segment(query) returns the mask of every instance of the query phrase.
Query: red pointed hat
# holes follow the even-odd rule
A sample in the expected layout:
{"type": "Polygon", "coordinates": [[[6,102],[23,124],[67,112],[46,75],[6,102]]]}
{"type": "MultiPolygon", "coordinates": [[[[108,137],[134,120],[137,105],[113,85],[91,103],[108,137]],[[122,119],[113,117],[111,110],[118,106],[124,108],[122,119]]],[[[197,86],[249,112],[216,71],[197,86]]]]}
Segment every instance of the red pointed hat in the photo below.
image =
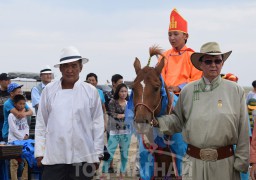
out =
{"type": "Polygon", "coordinates": [[[180,32],[188,33],[187,28],[187,21],[178,13],[177,9],[174,8],[171,13],[170,16],[170,20],[169,31],[182,31],[180,32]]]}

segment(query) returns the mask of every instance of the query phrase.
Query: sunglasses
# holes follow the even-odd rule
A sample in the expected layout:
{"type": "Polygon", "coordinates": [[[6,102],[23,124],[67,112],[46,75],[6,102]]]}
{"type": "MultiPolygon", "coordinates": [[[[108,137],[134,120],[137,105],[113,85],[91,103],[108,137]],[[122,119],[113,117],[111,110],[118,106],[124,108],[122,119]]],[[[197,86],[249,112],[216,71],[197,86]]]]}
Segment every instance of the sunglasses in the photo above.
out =
{"type": "Polygon", "coordinates": [[[207,65],[210,65],[214,63],[218,65],[222,63],[224,61],[220,59],[216,59],[218,60],[205,60],[201,62],[203,62],[207,65]]]}

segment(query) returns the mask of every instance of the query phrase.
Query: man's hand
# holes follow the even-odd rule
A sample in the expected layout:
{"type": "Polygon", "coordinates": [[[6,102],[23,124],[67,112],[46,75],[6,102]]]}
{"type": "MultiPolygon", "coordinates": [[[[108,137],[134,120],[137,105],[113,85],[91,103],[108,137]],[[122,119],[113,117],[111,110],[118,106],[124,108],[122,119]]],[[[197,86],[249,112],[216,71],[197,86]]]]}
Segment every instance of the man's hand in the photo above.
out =
{"type": "Polygon", "coordinates": [[[177,86],[170,86],[169,85],[168,90],[173,92],[176,93],[180,92],[182,90],[177,86]]]}
{"type": "Polygon", "coordinates": [[[254,163],[251,168],[250,173],[251,178],[252,180],[256,180],[256,163],[254,163]]]}
{"type": "Polygon", "coordinates": [[[159,125],[158,120],[154,119],[152,119],[150,123],[152,127],[159,127],[159,125]]]}
{"type": "Polygon", "coordinates": [[[16,117],[19,119],[21,119],[25,117],[26,117],[26,112],[24,111],[20,111],[17,115],[16,117]]]}
{"type": "Polygon", "coordinates": [[[41,160],[42,162],[43,157],[38,157],[36,158],[37,162],[37,166],[40,167],[42,166],[41,160]]]}

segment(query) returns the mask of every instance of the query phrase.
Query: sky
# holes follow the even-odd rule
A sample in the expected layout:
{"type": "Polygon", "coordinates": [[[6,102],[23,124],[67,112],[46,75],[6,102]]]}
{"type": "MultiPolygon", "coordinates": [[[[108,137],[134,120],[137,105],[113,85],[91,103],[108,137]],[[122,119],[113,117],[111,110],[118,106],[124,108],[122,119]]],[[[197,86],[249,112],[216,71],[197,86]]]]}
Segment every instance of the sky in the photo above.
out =
{"type": "MultiPolygon", "coordinates": [[[[105,84],[107,80],[111,80],[112,75],[118,73],[123,75],[125,81],[133,81],[136,75],[133,65],[136,56],[140,59],[142,66],[146,66],[149,55],[148,49],[151,45],[159,45],[164,51],[171,48],[168,38],[168,30],[170,13],[174,7],[188,22],[188,29],[189,37],[187,46],[199,52],[202,44],[212,41],[219,42],[222,52],[233,50],[231,55],[224,65],[221,73],[232,73],[238,76],[240,86],[251,86],[252,81],[256,79],[256,57],[254,47],[256,27],[256,0],[217,0],[213,1],[169,0],[21,0],[1,1],[0,3],[0,42],[0,72],[38,72],[46,65],[51,66],[57,79],[61,77],[59,69],[52,67],[59,62],[60,52],[63,47],[74,46],[80,51],[82,56],[88,58],[89,62],[84,65],[81,78],[85,79],[88,73],[93,72],[98,75],[99,84],[105,84]]],[[[156,65],[157,59],[153,57],[151,65],[156,65]]]]}

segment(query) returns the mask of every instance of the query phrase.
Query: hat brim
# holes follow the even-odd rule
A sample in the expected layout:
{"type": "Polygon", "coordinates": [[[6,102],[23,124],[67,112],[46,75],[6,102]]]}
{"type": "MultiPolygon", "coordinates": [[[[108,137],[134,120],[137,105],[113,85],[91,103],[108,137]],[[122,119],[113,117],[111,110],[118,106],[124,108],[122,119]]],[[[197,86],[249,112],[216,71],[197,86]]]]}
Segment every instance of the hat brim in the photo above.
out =
{"type": "Polygon", "coordinates": [[[51,71],[43,71],[45,72],[41,72],[41,74],[48,74],[53,72],[51,71]]]}
{"type": "Polygon", "coordinates": [[[15,89],[23,87],[23,85],[21,85],[15,88],[13,89],[15,89]]]}
{"type": "Polygon", "coordinates": [[[57,68],[62,64],[73,62],[80,60],[82,60],[82,64],[84,64],[88,62],[90,60],[86,58],[76,58],[74,59],[73,59],[62,61],[59,63],[54,65],[55,68],[57,68]]]}
{"type": "Polygon", "coordinates": [[[196,52],[192,54],[190,58],[192,63],[194,66],[196,68],[201,71],[203,70],[200,67],[201,62],[199,61],[202,56],[207,55],[213,55],[211,56],[218,55],[222,55],[223,57],[223,62],[225,62],[232,52],[233,51],[229,51],[225,53],[198,53],[196,52]]]}
{"type": "Polygon", "coordinates": [[[252,110],[256,110],[256,106],[254,106],[248,105],[248,108],[252,110]]]}
{"type": "Polygon", "coordinates": [[[23,85],[20,85],[16,87],[11,91],[8,91],[8,88],[7,91],[9,93],[10,93],[19,88],[23,87],[23,85]]]}

